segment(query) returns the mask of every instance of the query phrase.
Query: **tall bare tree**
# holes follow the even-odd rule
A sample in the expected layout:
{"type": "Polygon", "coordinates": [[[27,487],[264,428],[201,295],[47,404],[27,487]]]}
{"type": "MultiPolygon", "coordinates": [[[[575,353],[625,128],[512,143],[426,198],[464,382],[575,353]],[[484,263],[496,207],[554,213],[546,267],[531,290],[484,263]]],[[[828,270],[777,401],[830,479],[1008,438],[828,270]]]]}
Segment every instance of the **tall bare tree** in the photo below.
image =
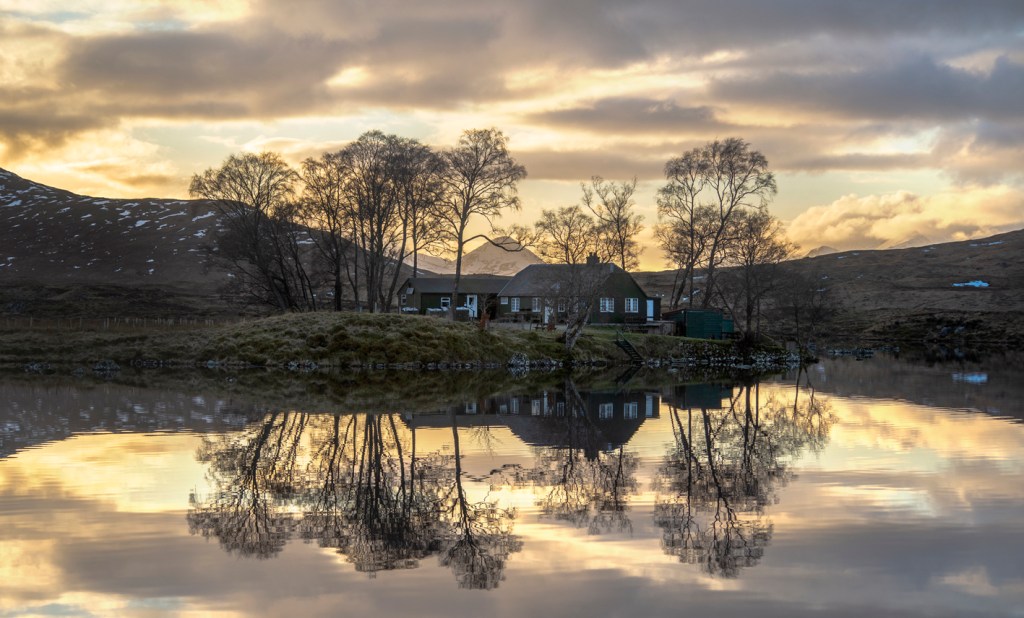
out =
{"type": "Polygon", "coordinates": [[[485,235],[468,236],[469,223],[478,217],[490,221],[506,210],[518,210],[520,206],[517,191],[517,183],[526,177],[526,169],[515,161],[507,149],[507,137],[497,128],[469,130],[463,133],[456,146],[441,153],[446,165],[442,178],[444,197],[438,212],[446,236],[455,251],[456,262],[451,309],[452,318],[457,306],[465,243],[485,235]]]}
{"type": "Polygon", "coordinates": [[[585,207],[591,211],[597,221],[597,230],[602,242],[610,247],[609,253],[624,271],[638,267],[640,248],[634,237],[643,229],[642,223],[643,217],[633,212],[635,205],[633,197],[638,179],[619,183],[608,181],[599,176],[593,176],[589,185],[581,183],[583,194],[582,201],[585,207]]]}
{"type": "Polygon", "coordinates": [[[318,158],[309,158],[304,161],[301,173],[304,187],[302,199],[303,217],[313,231],[312,237],[323,262],[327,265],[333,291],[333,308],[340,311],[343,306],[343,293],[347,283],[352,290],[354,302],[358,305],[361,297],[358,276],[358,252],[354,250],[351,238],[352,222],[343,190],[343,185],[346,172],[344,160],[339,153],[327,153],[318,158]]]}
{"type": "Polygon", "coordinates": [[[213,201],[223,216],[227,229],[221,240],[221,253],[231,264],[235,274],[251,294],[284,310],[316,309],[311,278],[298,244],[303,232],[296,223],[297,211],[292,203],[298,176],[277,153],[264,152],[259,154],[247,153],[229,156],[219,168],[211,168],[192,177],[189,190],[192,196],[213,201]]]}
{"type": "Polygon", "coordinates": [[[671,306],[678,306],[682,297],[686,292],[690,307],[693,303],[694,279],[697,267],[705,257],[713,219],[711,207],[701,206],[700,197],[707,182],[707,165],[699,150],[695,149],[666,162],[665,172],[669,182],[658,191],[658,206],[659,222],[655,234],[677,270],[677,275],[671,298],[671,306]]]}
{"type": "Polygon", "coordinates": [[[444,237],[442,223],[438,215],[444,196],[443,176],[445,168],[445,162],[441,156],[426,146],[411,140],[407,146],[403,177],[400,184],[405,208],[414,276],[418,274],[418,258],[420,252],[441,246],[444,237]]]}
{"type": "Polygon", "coordinates": [[[733,267],[723,272],[722,283],[719,287],[724,301],[733,309],[732,314],[742,316],[744,333],[748,338],[755,337],[760,333],[760,323],[762,304],[766,297],[781,281],[780,263],[792,255],[795,247],[786,239],[782,223],[765,209],[737,213],[733,222],[735,229],[731,235],[734,239],[727,248],[726,263],[733,267]]]}
{"type": "Polygon", "coordinates": [[[554,210],[543,210],[540,218],[535,224],[539,252],[545,258],[556,263],[577,264],[584,263],[589,255],[594,254],[601,250],[602,246],[597,237],[597,227],[592,217],[586,214],[579,205],[570,205],[554,210]]]}
{"type": "MultiPolygon", "coordinates": [[[[699,260],[703,263],[706,278],[701,306],[707,308],[714,297],[716,271],[724,261],[727,248],[733,239],[729,234],[737,229],[732,224],[735,214],[743,210],[764,208],[777,191],[775,178],[764,155],[739,138],[729,138],[721,141],[716,140],[670,160],[666,165],[667,185],[660,191],[659,214],[670,226],[663,228],[662,241],[664,247],[681,249],[684,285],[689,278],[692,299],[694,274],[699,260]],[[674,235],[683,234],[683,239],[674,235]]],[[[677,303],[681,293],[675,293],[673,305],[677,303]]]]}

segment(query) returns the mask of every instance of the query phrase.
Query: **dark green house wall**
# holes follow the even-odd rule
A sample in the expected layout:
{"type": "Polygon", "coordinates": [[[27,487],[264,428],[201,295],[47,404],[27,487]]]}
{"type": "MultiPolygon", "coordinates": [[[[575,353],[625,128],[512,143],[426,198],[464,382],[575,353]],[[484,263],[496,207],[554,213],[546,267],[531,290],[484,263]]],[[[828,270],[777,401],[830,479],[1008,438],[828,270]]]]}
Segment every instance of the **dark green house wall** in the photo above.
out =
{"type": "MultiPolygon", "coordinates": [[[[590,323],[598,324],[611,323],[647,323],[647,302],[649,298],[632,277],[626,271],[618,270],[609,275],[598,297],[594,302],[594,307],[590,316],[590,323]],[[600,300],[603,297],[613,299],[613,312],[602,312],[600,300]],[[626,298],[637,298],[637,311],[633,313],[625,313],[626,298]]],[[[512,312],[512,297],[500,294],[497,314],[499,318],[511,318],[530,321],[543,321],[545,302],[553,304],[557,312],[557,300],[540,297],[538,312],[532,310],[534,296],[517,296],[520,300],[520,311],[512,312]],[[507,298],[508,302],[504,304],[499,303],[501,298],[507,298]]],[[[659,319],[660,309],[660,299],[655,299],[655,319],[659,319]]],[[[558,314],[558,320],[563,320],[565,316],[564,312],[558,314]]]]}

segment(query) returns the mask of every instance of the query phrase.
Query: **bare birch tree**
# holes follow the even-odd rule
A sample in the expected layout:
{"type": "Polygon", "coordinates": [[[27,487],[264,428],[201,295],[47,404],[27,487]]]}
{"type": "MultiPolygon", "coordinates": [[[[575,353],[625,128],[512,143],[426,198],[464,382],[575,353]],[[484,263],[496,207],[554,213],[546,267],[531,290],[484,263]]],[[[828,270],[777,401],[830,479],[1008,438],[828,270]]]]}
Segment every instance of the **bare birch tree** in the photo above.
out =
{"type": "Polygon", "coordinates": [[[192,177],[189,190],[191,196],[213,201],[223,216],[227,230],[221,239],[221,254],[231,265],[235,276],[241,280],[248,293],[283,310],[316,309],[312,280],[297,242],[303,233],[296,221],[297,211],[292,203],[298,176],[277,153],[264,152],[258,154],[246,153],[229,156],[220,167],[208,169],[192,177]]]}
{"type": "MultiPolygon", "coordinates": [[[[739,211],[764,208],[777,191],[775,178],[764,155],[739,138],[729,138],[722,141],[716,140],[670,160],[666,165],[667,185],[660,191],[659,216],[670,225],[663,229],[663,247],[682,249],[680,254],[686,256],[682,264],[684,285],[689,278],[692,299],[694,274],[699,259],[705,270],[705,284],[701,307],[708,308],[714,296],[716,271],[723,263],[735,226],[731,225],[735,214],[739,211]],[[710,230],[697,222],[707,216],[712,217],[710,230]],[[679,239],[675,233],[693,236],[679,239]]],[[[677,303],[681,294],[677,292],[673,300],[677,303]]]]}
{"type": "Polygon", "coordinates": [[[602,242],[610,247],[609,253],[622,269],[627,271],[638,266],[640,249],[635,237],[643,228],[642,223],[643,217],[633,212],[635,205],[633,198],[637,182],[636,178],[626,182],[617,183],[605,180],[599,176],[593,176],[589,185],[581,183],[583,194],[582,201],[585,207],[591,211],[597,221],[597,229],[602,242]]]}
{"type": "Polygon", "coordinates": [[[506,210],[519,210],[520,204],[517,193],[517,183],[526,177],[526,169],[515,161],[507,149],[507,137],[497,128],[470,130],[463,133],[456,146],[441,153],[446,165],[441,179],[445,195],[437,212],[446,236],[455,251],[456,263],[450,315],[454,318],[457,305],[464,250],[467,242],[485,235],[468,236],[469,223],[475,219],[483,218],[490,222],[506,210]]]}

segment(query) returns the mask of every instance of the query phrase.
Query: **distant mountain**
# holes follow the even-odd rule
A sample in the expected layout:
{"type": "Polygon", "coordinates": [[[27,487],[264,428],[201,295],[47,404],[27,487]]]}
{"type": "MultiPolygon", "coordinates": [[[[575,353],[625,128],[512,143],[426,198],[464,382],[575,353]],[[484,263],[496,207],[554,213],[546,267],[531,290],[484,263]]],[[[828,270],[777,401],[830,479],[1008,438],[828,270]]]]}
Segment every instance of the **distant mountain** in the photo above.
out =
{"type": "MultiPolygon", "coordinates": [[[[505,237],[494,239],[504,249],[488,242],[463,255],[462,274],[469,275],[482,275],[487,274],[513,276],[528,266],[534,264],[540,264],[544,261],[527,248],[521,246],[510,238],[505,237]]],[[[455,261],[421,254],[418,257],[418,269],[436,274],[442,275],[455,274],[455,261]]],[[[412,257],[406,259],[406,265],[412,265],[412,257]]]]}
{"type": "Polygon", "coordinates": [[[926,236],[920,233],[916,233],[908,237],[887,241],[881,244],[877,248],[878,250],[899,249],[914,248],[933,244],[933,241],[926,236]]]}
{"type": "Polygon", "coordinates": [[[217,251],[214,239],[221,226],[217,210],[211,202],[198,200],[140,199],[110,199],[87,197],[26,180],[8,171],[0,169],[0,281],[51,284],[67,283],[138,286],[170,286],[216,290],[229,281],[229,274],[216,266],[210,256],[217,251]]]}
{"type": "Polygon", "coordinates": [[[808,257],[808,258],[837,253],[839,250],[832,247],[823,245],[809,251],[804,257],[808,257]]]}

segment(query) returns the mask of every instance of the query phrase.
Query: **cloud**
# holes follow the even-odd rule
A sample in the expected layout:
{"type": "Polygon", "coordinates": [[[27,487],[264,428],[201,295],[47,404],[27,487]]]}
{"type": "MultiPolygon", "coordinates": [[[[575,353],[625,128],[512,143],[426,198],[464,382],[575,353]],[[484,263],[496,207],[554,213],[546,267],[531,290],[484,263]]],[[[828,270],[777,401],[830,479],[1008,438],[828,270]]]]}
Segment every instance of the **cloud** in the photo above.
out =
{"type": "Polygon", "coordinates": [[[799,215],[787,226],[790,238],[805,248],[823,245],[832,246],[840,250],[874,248],[886,242],[903,240],[919,234],[923,235],[933,242],[955,241],[995,234],[1024,226],[1024,191],[1006,186],[985,187],[966,187],[931,196],[920,196],[907,192],[862,197],[847,195],[827,205],[812,207],[799,215]]]}
{"type": "Polygon", "coordinates": [[[79,38],[72,42],[60,70],[63,78],[83,92],[99,92],[111,97],[107,107],[120,107],[123,113],[145,113],[150,105],[166,114],[169,101],[175,107],[184,105],[194,113],[202,114],[202,106],[209,106],[211,116],[219,116],[218,109],[226,109],[236,115],[261,115],[278,112],[297,113],[314,107],[326,95],[323,83],[343,66],[344,45],[316,38],[296,39],[269,32],[253,36],[241,36],[222,31],[180,31],[79,38]]]}
{"type": "Polygon", "coordinates": [[[535,150],[517,151],[513,153],[517,160],[527,168],[530,178],[534,180],[558,180],[581,181],[597,175],[610,179],[627,179],[636,177],[642,180],[664,179],[663,169],[667,158],[640,152],[631,152],[625,148],[608,148],[597,150],[535,150]]]}
{"type": "Polygon", "coordinates": [[[611,97],[594,101],[581,106],[532,114],[529,119],[537,123],[551,125],[563,128],[581,129],[603,133],[631,133],[642,132],[659,133],[683,131],[698,131],[702,132],[727,130],[727,126],[717,120],[713,109],[708,106],[684,107],[674,101],[635,97],[611,97]]]}
{"type": "Polygon", "coordinates": [[[828,74],[779,71],[769,75],[716,81],[711,88],[711,95],[760,106],[813,111],[827,115],[866,119],[960,120],[980,117],[999,120],[1024,118],[1024,107],[1021,102],[1024,91],[1024,66],[1005,57],[999,58],[988,73],[959,69],[924,56],[906,58],[891,66],[828,74]]]}

